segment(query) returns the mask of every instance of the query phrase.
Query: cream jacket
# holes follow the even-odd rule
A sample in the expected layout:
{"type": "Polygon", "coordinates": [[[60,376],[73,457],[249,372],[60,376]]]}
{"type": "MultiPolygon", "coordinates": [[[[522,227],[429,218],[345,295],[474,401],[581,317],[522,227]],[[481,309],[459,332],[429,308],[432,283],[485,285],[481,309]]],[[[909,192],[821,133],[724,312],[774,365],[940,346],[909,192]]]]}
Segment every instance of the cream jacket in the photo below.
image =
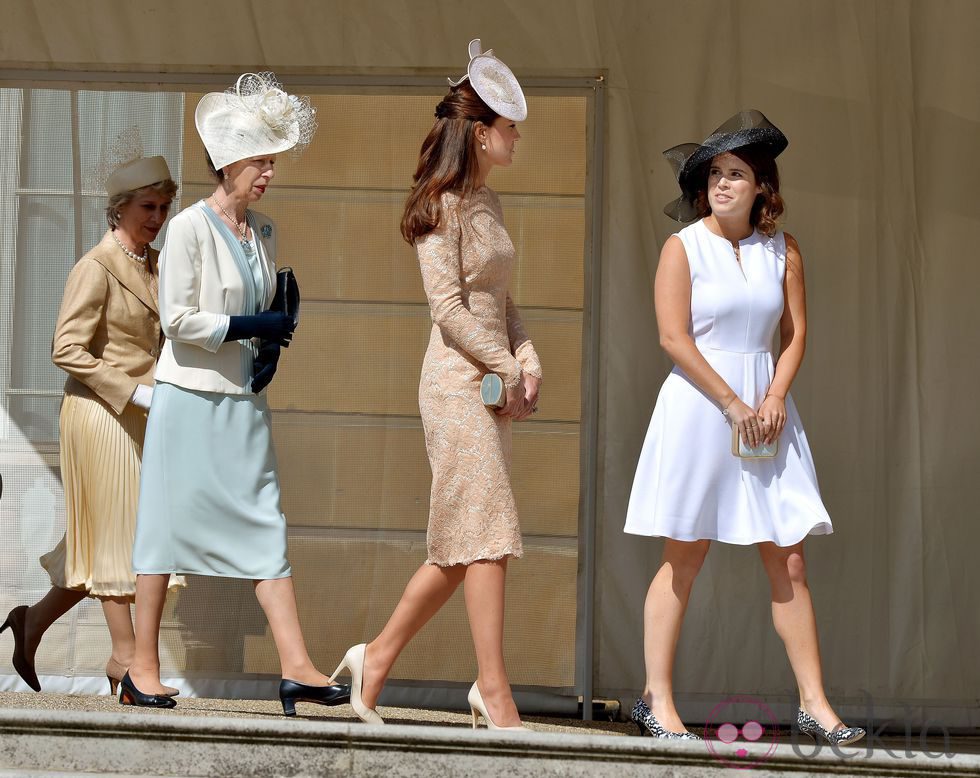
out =
{"type": "MultiPolygon", "coordinates": [[[[52,342],[52,362],[70,375],[65,388],[65,393],[99,398],[118,415],[122,413],[138,384],[152,385],[154,368],[162,341],[157,299],[135,261],[126,256],[108,231],[100,243],[78,260],[68,276],[52,342]]],[[[151,248],[149,260],[151,267],[156,263],[157,252],[151,248]]]]}
{"type": "MultiPolygon", "coordinates": [[[[199,391],[229,394],[249,394],[256,344],[251,341],[223,342],[232,315],[254,314],[256,310],[246,310],[248,294],[242,269],[229,248],[224,229],[215,226],[205,210],[209,205],[200,200],[171,219],[160,258],[160,321],[166,339],[155,374],[155,380],[199,391]]],[[[275,292],[275,259],[276,237],[272,221],[262,214],[250,210],[250,223],[256,243],[266,291],[265,299],[255,301],[259,311],[268,309],[275,292]]]]}

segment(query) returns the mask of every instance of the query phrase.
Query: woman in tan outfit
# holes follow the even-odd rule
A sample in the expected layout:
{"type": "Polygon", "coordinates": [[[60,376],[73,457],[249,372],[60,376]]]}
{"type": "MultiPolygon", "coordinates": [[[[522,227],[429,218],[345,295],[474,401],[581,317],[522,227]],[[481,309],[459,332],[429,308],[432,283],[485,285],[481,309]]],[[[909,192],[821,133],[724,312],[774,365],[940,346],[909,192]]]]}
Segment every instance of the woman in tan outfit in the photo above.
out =
{"type": "Polygon", "coordinates": [[[157,251],[148,246],[164,224],[177,189],[163,156],[136,159],[116,169],[107,181],[109,229],[101,242],[77,262],[68,277],[52,343],[52,361],[68,373],[60,415],[60,458],[66,505],[66,534],[57,547],[40,559],[53,584],[48,594],[33,606],[18,606],[10,612],[0,631],[11,626],[15,641],[13,665],[23,680],[37,692],[41,687],[34,668],[34,655],[47,627],[87,596],[100,599],[113,645],[105,670],[113,694],[134,655],[134,637],[130,609],[136,591],[131,559],[139,487],[142,446],[153,383],[153,373],[162,342],[157,301],[157,251]]]}
{"type": "Polygon", "coordinates": [[[402,223],[402,234],[416,249],[434,324],[420,377],[419,401],[432,477],[426,563],[415,573],[383,631],[373,642],[351,647],[337,671],[348,667],[352,677],[351,703],[359,716],[368,723],[383,723],[374,708],[386,678],[401,650],[462,584],[480,674],[468,693],[475,727],[481,713],[490,728],[522,728],[503,662],[504,583],[508,558],[523,556],[519,522],[510,480],[512,422],[522,420],[534,411],[542,373],[540,363],[507,290],[516,251],[504,226],[499,198],[485,183],[494,165],[510,165],[519,134],[515,124],[527,116],[522,90],[510,70],[490,53],[482,54],[478,40],[470,43],[471,67],[436,108],[437,121],[424,143],[402,223]],[[480,381],[489,371],[500,375],[507,390],[507,404],[496,412],[481,403],[480,381]]]}

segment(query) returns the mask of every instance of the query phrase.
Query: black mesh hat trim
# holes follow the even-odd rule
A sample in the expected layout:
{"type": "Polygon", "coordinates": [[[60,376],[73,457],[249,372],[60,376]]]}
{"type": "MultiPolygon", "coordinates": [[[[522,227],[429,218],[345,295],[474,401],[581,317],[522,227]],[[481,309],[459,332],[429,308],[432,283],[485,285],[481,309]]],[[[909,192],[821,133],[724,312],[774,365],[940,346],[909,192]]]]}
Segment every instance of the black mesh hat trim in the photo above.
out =
{"type": "Polygon", "coordinates": [[[671,218],[681,222],[689,222],[697,218],[695,199],[697,195],[696,186],[700,179],[699,169],[717,155],[749,146],[757,145],[768,149],[775,159],[788,145],[787,137],[759,111],[751,109],[739,112],[727,120],[701,143],[687,143],[672,147],[663,152],[674,172],[681,190],[681,196],[666,205],[663,212],[671,218]]]}

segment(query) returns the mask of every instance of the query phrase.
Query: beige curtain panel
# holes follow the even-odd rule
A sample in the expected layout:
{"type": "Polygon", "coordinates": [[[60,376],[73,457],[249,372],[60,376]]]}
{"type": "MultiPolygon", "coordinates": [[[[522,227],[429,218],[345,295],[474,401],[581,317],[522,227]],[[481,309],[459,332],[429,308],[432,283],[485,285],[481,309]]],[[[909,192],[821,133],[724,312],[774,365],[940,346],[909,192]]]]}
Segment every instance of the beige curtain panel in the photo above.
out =
{"type": "MultiPolygon", "coordinates": [[[[633,471],[656,395],[669,366],[658,344],[650,289],[660,247],[677,226],[660,212],[677,191],[661,150],[700,138],[739,108],[759,108],[787,134],[791,144],[780,160],[789,229],[801,243],[808,281],[809,348],[793,390],[815,455],[822,492],[837,531],[806,543],[829,694],[844,717],[979,726],[980,668],[975,656],[980,639],[980,565],[980,401],[980,329],[974,319],[980,274],[977,258],[980,115],[980,5],[970,0],[499,0],[495,3],[364,0],[238,2],[231,0],[119,3],[10,0],[0,30],[0,66],[5,87],[54,78],[78,89],[84,72],[225,73],[272,68],[284,79],[291,74],[459,75],[469,38],[479,36],[503,56],[519,77],[601,76],[606,108],[600,132],[602,161],[598,438],[592,677],[596,695],[629,699],[643,688],[641,603],[659,557],[660,542],[625,537],[622,528],[633,471]]],[[[787,716],[796,690],[782,646],[771,627],[767,583],[754,549],[715,546],[696,586],[681,641],[675,686],[683,715],[694,721],[734,694],[757,697],[787,716]]],[[[521,678],[523,684],[570,688],[563,664],[545,679],[521,678]]],[[[548,598],[551,579],[529,575],[521,582],[548,598]]],[[[395,602],[388,586],[380,611],[395,602]]]]}

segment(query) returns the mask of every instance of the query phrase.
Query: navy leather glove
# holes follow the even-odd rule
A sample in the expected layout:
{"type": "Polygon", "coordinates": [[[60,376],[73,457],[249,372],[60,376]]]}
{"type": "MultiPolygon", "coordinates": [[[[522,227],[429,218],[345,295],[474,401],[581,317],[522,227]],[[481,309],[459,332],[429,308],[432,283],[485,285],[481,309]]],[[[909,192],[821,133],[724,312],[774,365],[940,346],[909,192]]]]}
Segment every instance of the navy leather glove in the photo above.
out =
{"type": "Polygon", "coordinates": [[[271,341],[287,348],[297,325],[293,317],[274,311],[268,310],[256,315],[231,316],[228,331],[224,339],[225,342],[254,338],[258,338],[264,341],[271,341]]]}
{"type": "Polygon", "coordinates": [[[251,386],[253,393],[258,394],[269,385],[276,372],[281,353],[281,347],[279,343],[270,341],[262,344],[254,360],[254,368],[251,386]]]}

